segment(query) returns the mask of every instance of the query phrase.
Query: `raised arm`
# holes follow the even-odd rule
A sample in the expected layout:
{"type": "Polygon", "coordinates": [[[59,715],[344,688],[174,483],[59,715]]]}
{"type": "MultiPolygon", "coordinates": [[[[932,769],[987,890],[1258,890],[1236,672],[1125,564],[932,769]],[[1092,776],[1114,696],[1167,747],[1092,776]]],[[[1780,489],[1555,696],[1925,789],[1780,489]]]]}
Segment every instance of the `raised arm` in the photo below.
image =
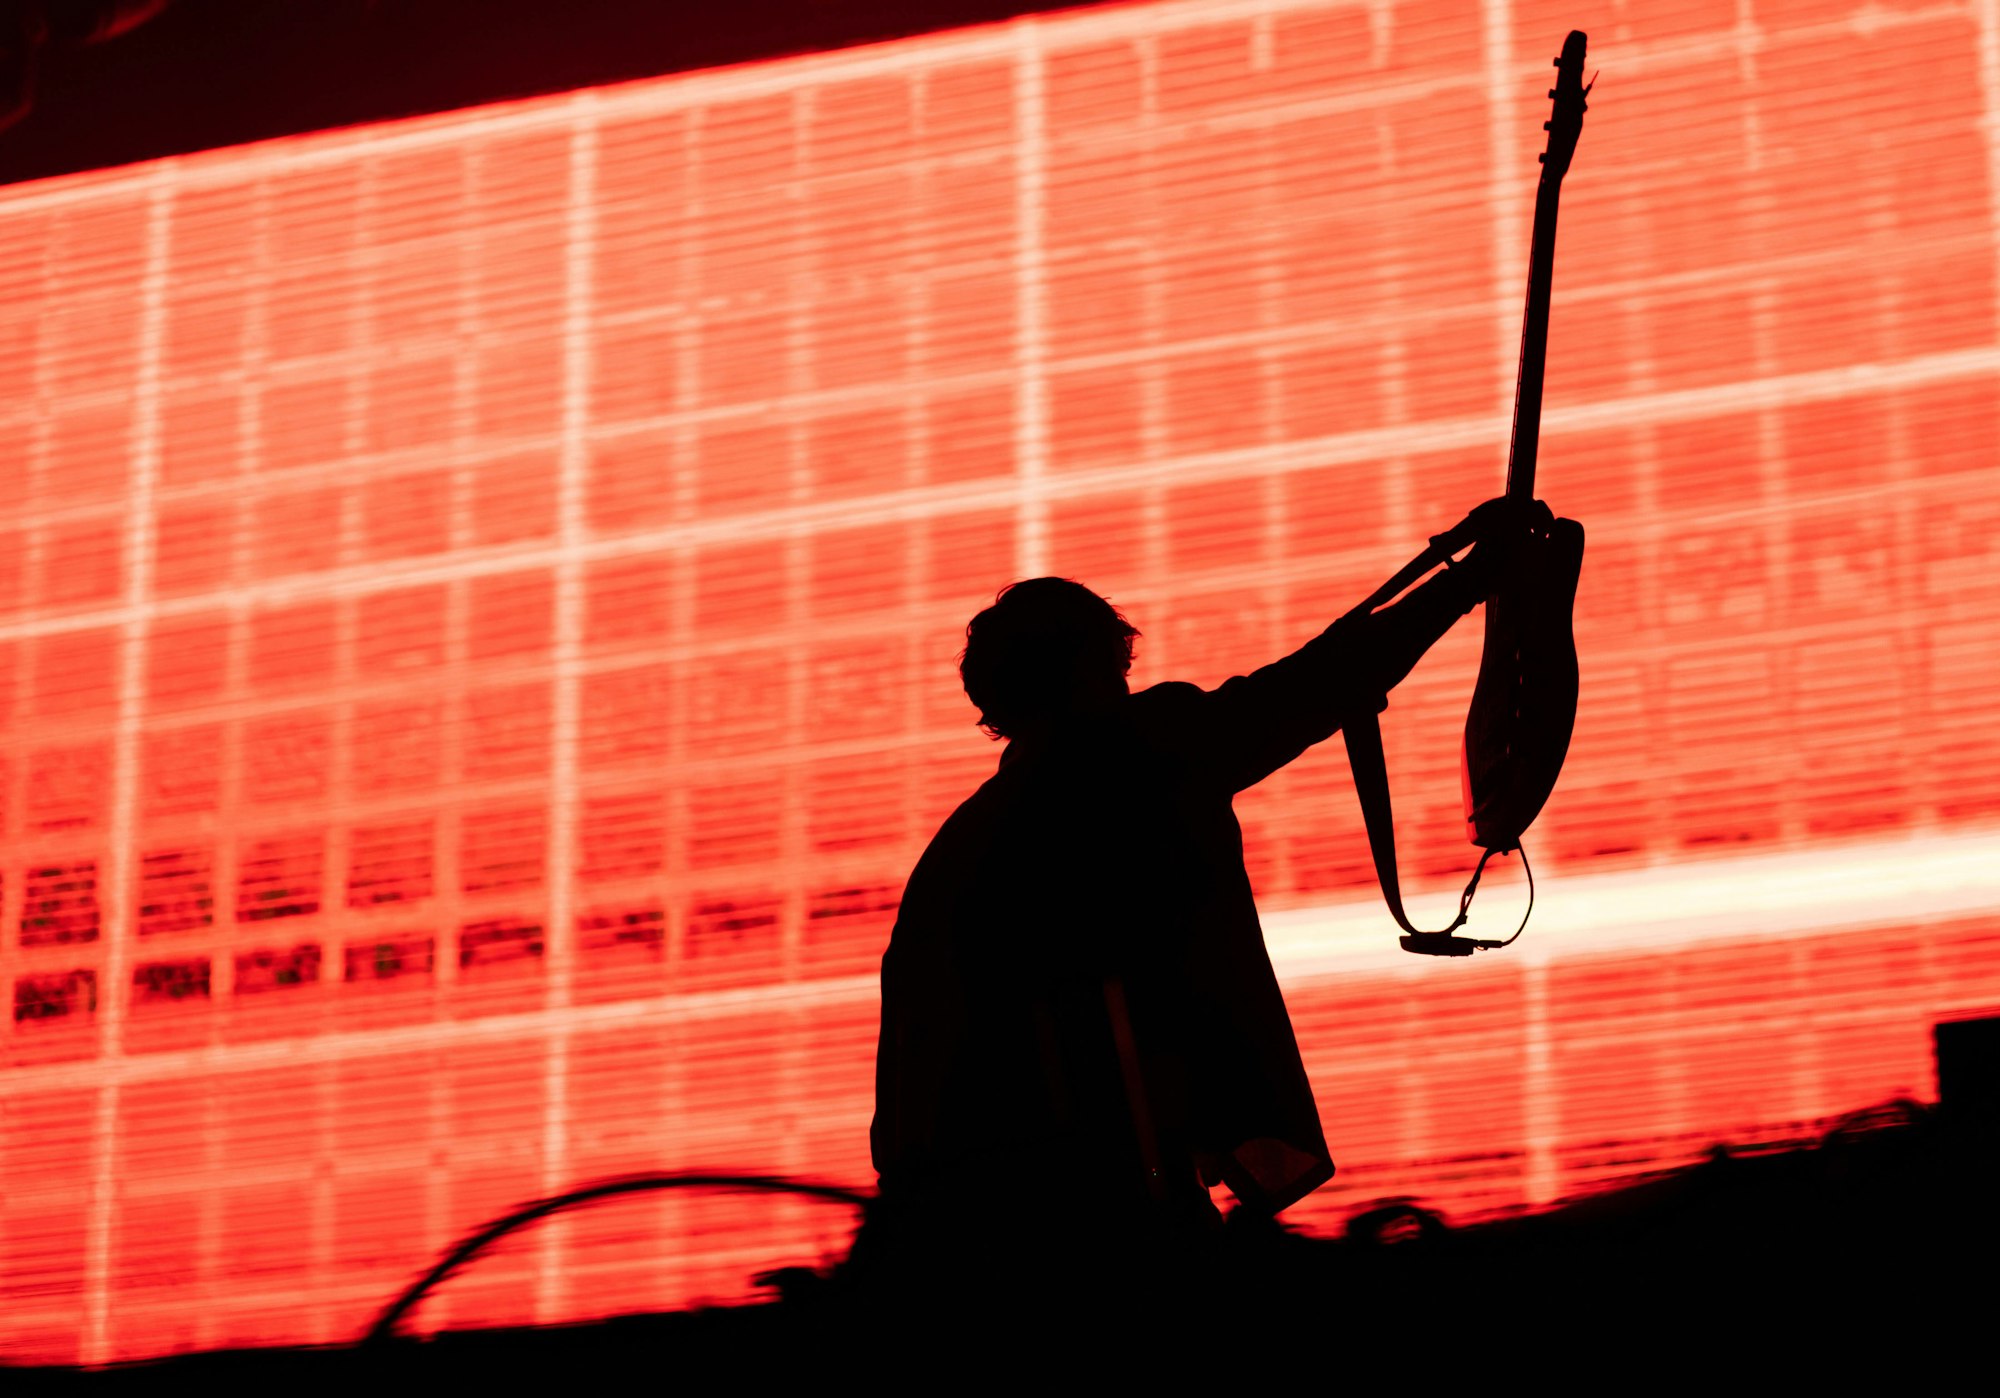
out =
{"type": "Polygon", "coordinates": [[[1388,693],[1409,674],[1420,657],[1457,621],[1488,595],[1496,568],[1503,567],[1509,548],[1506,532],[1522,512],[1491,501],[1462,525],[1479,543],[1464,561],[1438,572],[1384,608],[1347,614],[1293,653],[1206,693],[1190,685],[1159,685],[1178,743],[1198,766],[1209,770],[1233,792],[1251,786],[1339,730],[1348,714],[1382,711],[1388,693]]]}

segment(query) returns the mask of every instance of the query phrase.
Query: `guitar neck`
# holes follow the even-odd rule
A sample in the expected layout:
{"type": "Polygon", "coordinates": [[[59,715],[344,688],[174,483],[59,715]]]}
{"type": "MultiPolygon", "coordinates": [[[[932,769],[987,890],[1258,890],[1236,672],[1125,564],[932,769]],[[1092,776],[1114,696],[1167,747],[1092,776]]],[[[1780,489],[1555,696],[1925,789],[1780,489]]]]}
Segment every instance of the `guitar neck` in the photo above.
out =
{"type": "Polygon", "coordinates": [[[1553,255],[1561,180],[1544,173],[1537,190],[1529,272],[1506,489],[1508,497],[1526,501],[1533,498],[1547,345],[1553,255]]]}

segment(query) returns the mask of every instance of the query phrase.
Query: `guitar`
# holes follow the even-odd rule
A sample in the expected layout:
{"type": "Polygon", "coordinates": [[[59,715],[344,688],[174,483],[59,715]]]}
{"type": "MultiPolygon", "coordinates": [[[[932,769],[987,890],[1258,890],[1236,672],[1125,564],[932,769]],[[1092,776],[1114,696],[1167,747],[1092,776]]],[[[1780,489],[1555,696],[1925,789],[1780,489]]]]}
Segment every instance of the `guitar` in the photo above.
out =
{"type": "MultiPolygon", "coordinates": [[[[1575,722],[1579,675],[1571,621],[1584,541],[1581,524],[1558,520],[1519,552],[1518,565],[1486,602],[1483,656],[1465,726],[1461,758],[1462,792],[1468,839],[1491,854],[1518,850],[1521,835],[1545,805],[1561,769],[1575,722]]],[[[1558,73],[1536,201],[1506,495],[1524,504],[1534,497],[1556,226],[1561,184],[1579,139],[1589,88],[1581,82],[1587,36],[1572,30],[1555,62],[1558,73]]]]}
{"type": "MultiPolygon", "coordinates": [[[[1484,850],[1461,898],[1457,919],[1442,931],[1420,931],[1410,923],[1402,905],[1385,764],[1376,714],[1357,713],[1342,728],[1379,881],[1406,951],[1459,957],[1509,944],[1521,929],[1503,941],[1452,936],[1464,922],[1483,870],[1491,856],[1520,851],[1520,838],[1547,801],[1563,764],[1575,721],[1578,673],[1571,620],[1585,537],[1577,522],[1555,518],[1514,547],[1505,577],[1486,600],[1483,656],[1467,718],[1461,752],[1461,782],[1468,839],[1484,850]]],[[[1587,36],[1572,30],[1555,62],[1558,75],[1538,186],[1506,495],[1524,505],[1533,499],[1559,188],[1576,149],[1589,88],[1581,81],[1587,36]]],[[[1432,545],[1354,610],[1369,612],[1472,541],[1462,527],[1431,540],[1432,545]]]]}

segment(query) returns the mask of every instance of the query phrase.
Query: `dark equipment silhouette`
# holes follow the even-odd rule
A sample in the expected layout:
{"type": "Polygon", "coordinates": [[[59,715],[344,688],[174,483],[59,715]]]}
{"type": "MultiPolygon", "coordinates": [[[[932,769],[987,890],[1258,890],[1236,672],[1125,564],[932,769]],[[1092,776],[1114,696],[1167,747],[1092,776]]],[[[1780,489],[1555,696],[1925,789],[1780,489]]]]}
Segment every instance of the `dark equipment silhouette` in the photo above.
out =
{"type": "MultiPolygon", "coordinates": [[[[1261,1371],[1319,1376],[1335,1361],[1354,1379],[1407,1379],[1411,1366],[1489,1378],[1492,1354],[1517,1341],[1526,1306],[1562,1317],[1561,1353],[1574,1365],[1621,1373],[1638,1353],[1657,1363],[1663,1334],[1686,1363],[1711,1371],[1777,1352],[1790,1376],[1817,1361],[1846,1378],[1870,1354],[1936,1362],[1984,1342],[1987,1289],[1971,1281],[2000,1238],[2000,1212],[1984,1182],[1993,1162],[1994,1019],[1938,1026],[1939,1104],[1897,1100],[1849,1113],[1791,1141],[1736,1147],[1717,1141],[1701,1160],[1543,1211],[1461,1226],[1410,1199],[1389,1199],[1352,1218],[1339,1239],[1245,1229],[1233,1248],[1214,1248],[1200,1280],[1142,1311],[1107,1286],[1061,1333],[1082,1357],[1164,1377],[1237,1374],[1252,1353],[1261,1371]],[[1412,1358],[1410,1340],[1435,1335],[1449,1340],[1412,1358]],[[1966,1061],[1947,1077],[1947,1030],[1966,1061]]],[[[92,1375],[94,1382],[272,1384],[333,1377],[403,1386],[432,1376],[471,1383],[624,1371],[642,1365],[732,1369],[822,1383],[832,1364],[935,1374],[940,1363],[1049,1363],[1052,1332],[1010,1330],[965,1264],[923,1279],[943,1326],[914,1326],[911,1310],[867,1286],[848,1264],[772,1275],[775,1302],[506,1329],[440,1332],[424,1339],[391,1330],[425,1289],[503,1234],[592,1199],[656,1188],[725,1188],[862,1203],[860,1191],[771,1177],[679,1173],[607,1180],[520,1208],[474,1232],[385,1312],[365,1342],[345,1346],[207,1351],[117,1367],[92,1375]]],[[[73,1381],[76,1369],[1,1369],[10,1376],[73,1381]]],[[[986,1239],[979,1219],[963,1219],[970,1258],[986,1239]]]]}
{"type": "Polygon", "coordinates": [[[505,1237],[543,1219],[608,1198],[667,1190],[714,1190],[802,1196],[864,1209],[871,1197],[862,1192],[822,1182],[740,1172],[675,1171],[642,1173],[600,1180],[545,1198],[531,1201],[474,1230],[451,1248],[441,1259],[386,1306],[361,1340],[364,1345],[381,1345],[396,1339],[403,1320],[437,1287],[505,1237]]]}

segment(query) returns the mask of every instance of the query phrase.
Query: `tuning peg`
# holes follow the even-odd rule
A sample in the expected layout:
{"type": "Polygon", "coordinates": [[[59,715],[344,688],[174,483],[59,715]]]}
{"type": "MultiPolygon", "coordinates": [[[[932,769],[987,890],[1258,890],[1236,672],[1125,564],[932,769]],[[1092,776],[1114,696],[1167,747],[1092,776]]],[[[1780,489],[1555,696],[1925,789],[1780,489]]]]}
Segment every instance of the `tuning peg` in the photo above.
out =
{"type": "Polygon", "coordinates": [[[1560,68],[1562,60],[1558,57],[1552,60],[1552,66],[1560,68]]]}
{"type": "Polygon", "coordinates": [[[1550,99],[1554,99],[1558,94],[1557,89],[1552,88],[1548,90],[1547,94],[1550,99]]]}
{"type": "Polygon", "coordinates": [[[1546,131],[1552,130],[1552,121],[1545,121],[1542,128],[1546,131]]]}
{"type": "Polygon", "coordinates": [[[1546,152],[1538,153],[1537,160],[1538,158],[1538,163],[1545,163],[1546,159],[1546,152]]]}

